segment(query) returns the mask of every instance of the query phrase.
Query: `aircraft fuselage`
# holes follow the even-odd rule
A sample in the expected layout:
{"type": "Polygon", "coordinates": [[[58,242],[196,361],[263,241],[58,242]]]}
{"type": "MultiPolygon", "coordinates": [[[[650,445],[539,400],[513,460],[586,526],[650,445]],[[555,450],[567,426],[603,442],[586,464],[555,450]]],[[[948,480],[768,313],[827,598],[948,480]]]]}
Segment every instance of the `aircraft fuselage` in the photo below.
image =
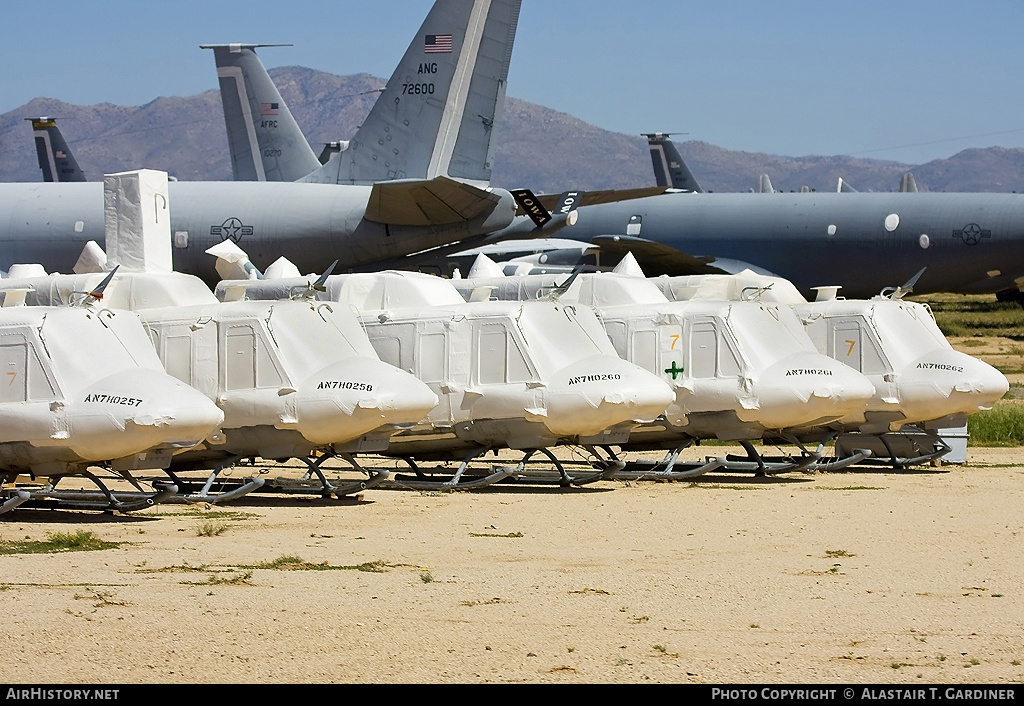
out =
{"type": "Polygon", "coordinates": [[[790,280],[803,292],[822,285],[842,285],[841,294],[848,297],[872,297],[883,288],[901,285],[923,268],[928,268],[915,287],[917,293],[943,291],[969,293],[995,292],[1018,287],[1014,280],[1024,275],[1024,195],[976,193],[790,193],[717,194],[673,193],[629,201],[581,207],[570,236],[579,240],[621,234],[659,242],[696,256],[713,256],[716,261],[732,260],[730,271],[746,264],[790,280]]]}
{"type": "MultiPolygon", "coordinates": [[[[339,271],[424,250],[506,225],[512,218],[512,202],[505,209],[500,203],[490,215],[442,226],[416,227],[391,226],[363,219],[372,187],[311,184],[237,182],[171,182],[168,186],[174,266],[177,271],[198,276],[209,282],[216,282],[215,259],[205,253],[208,248],[227,239],[235,241],[261,270],[283,255],[304,272],[320,272],[337,258],[339,271]]],[[[88,240],[104,245],[103,182],[87,183],[0,183],[0,271],[16,263],[40,263],[50,272],[70,273],[88,240]]]]}

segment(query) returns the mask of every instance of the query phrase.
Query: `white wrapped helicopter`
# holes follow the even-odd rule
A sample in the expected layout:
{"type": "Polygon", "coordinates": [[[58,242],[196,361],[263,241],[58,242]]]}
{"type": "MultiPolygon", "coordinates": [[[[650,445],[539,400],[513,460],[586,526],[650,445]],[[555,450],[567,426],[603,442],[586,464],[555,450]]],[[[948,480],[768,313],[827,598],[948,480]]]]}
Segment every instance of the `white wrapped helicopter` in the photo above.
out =
{"type": "Polygon", "coordinates": [[[70,304],[78,291],[89,291],[101,278],[107,284],[103,305],[138,312],[167,371],[216,402],[223,411],[221,430],[174,458],[168,472],[180,488],[199,488],[187,499],[225,501],[259,488],[337,496],[357,491],[386,479],[388,471],[367,472],[357,466],[349,453],[387,447],[388,437],[398,428],[414,424],[438,403],[437,397],[415,377],[379,360],[354,315],[345,309],[311,301],[220,303],[200,279],[171,271],[166,173],[144,171],[105,176],[108,256],[93,243],[79,263],[91,258],[90,269],[102,269],[104,260],[123,264],[108,274],[97,272],[0,280],[0,288],[24,290],[27,303],[45,306],[70,304]],[[302,459],[310,470],[302,480],[254,478],[220,485],[228,490],[213,496],[210,491],[220,472],[247,457],[273,460],[302,459]],[[334,454],[348,459],[368,479],[342,484],[331,483],[322,472],[322,463],[334,454]],[[195,484],[180,474],[193,469],[212,470],[204,480],[195,484]]]}
{"type": "MultiPolygon", "coordinates": [[[[343,484],[332,483],[323,474],[321,465],[334,454],[347,459],[360,471],[350,454],[386,448],[392,432],[421,420],[437,403],[437,398],[420,380],[380,360],[354,316],[346,309],[312,301],[253,301],[219,302],[198,278],[176,273],[116,273],[107,289],[106,306],[138,312],[167,371],[215,401],[225,414],[220,433],[177,455],[168,471],[182,489],[199,485],[191,500],[225,501],[256,489],[343,495],[372,486],[387,478],[387,471],[367,472],[369,479],[343,484]],[[302,459],[318,483],[289,483],[284,479],[254,479],[215,496],[209,492],[221,471],[248,457],[272,460],[302,459]],[[203,483],[190,483],[181,473],[195,469],[213,470],[203,483]]],[[[66,302],[70,292],[86,288],[102,275],[90,274],[0,281],[0,285],[31,289],[28,298],[33,305],[66,302]]]]}
{"type": "MultiPolygon", "coordinates": [[[[13,485],[1,491],[0,514],[30,501],[52,506],[127,512],[144,508],[173,496],[178,489],[170,483],[155,483],[151,492],[131,477],[131,471],[166,468],[175,452],[194,446],[219,429],[224,414],[205,396],[165,372],[136,314],[102,308],[16,306],[24,291],[6,291],[0,317],[0,479],[5,484],[16,484],[19,475],[50,479],[48,485],[13,485]],[[130,481],[136,490],[115,493],[89,468],[101,465],[130,481]],[[84,476],[97,486],[100,493],[57,489],[57,482],[69,475],[84,476]]],[[[101,287],[81,293],[86,298],[100,297],[101,287]]]]}
{"type": "Polygon", "coordinates": [[[836,456],[845,461],[887,456],[887,463],[897,468],[927,462],[950,451],[936,430],[965,426],[968,414],[990,409],[1008,390],[1008,381],[998,370],[978,359],[954,350],[939,329],[928,307],[902,298],[911,291],[916,277],[901,287],[888,289],[870,300],[848,300],[836,297],[837,287],[820,287],[818,300],[810,303],[785,279],[756,274],[748,270],[737,274],[655,278],[651,280],[670,298],[681,300],[741,300],[787,304],[792,308],[819,351],[869,377],[876,391],[864,409],[832,422],[827,428],[839,433],[836,443],[836,456]],[[899,434],[912,428],[913,435],[899,434]]]}
{"type": "MultiPolygon", "coordinates": [[[[674,401],[656,422],[636,428],[627,442],[618,445],[624,450],[669,449],[660,471],[639,473],[645,477],[687,478],[715,469],[779,472],[807,465],[817,459],[816,451],[781,464],[767,465],[750,442],[772,433],[795,439],[803,430],[856,413],[871,396],[873,389],[865,377],[817,352],[787,308],[753,302],[670,302],[654,285],[642,278],[620,272],[507,276],[482,255],[466,279],[453,282],[466,298],[528,301],[555,298],[561,303],[593,306],[620,356],[659,376],[674,388],[674,401]],[[707,459],[676,472],[678,453],[698,440],[711,438],[737,441],[747,449],[748,458],[707,459]]],[[[629,257],[619,268],[636,267],[629,257]]]]}
{"type": "MultiPolygon", "coordinates": [[[[426,382],[442,401],[418,424],[393,436],[385,455],[404,458],[418,475],[401,483],[413,487],[483,487],[513,475],[520,481],[578,484],[595,479],[621,467],[602,458],[596,447],[625,440],[638,422],[659,417],[673,398],[669,387],[653,375],[618,358],[590,308],[555,302],[496,302],[467,304],[446,279],[408,272],[328,276],[317,298],[355,309],[380,357],[426,382]],[[577,444],[591,452],[601,471],[571,475],[548,449],[559,444],[577,444]],[[490,450],[505,448],[524,452],[519,465],[494,468],[482,474],[469,465],[490,450]],[[462,460],[454,474],[427,475],[415,463],[420,460],[462,460]],[[525,470],[525,463],[538,451],[555,465],[557,474],[525,470]]],[[[233,290],[251,298],[278,299],[309,287],[309,278],[224,282],[217,286],[218,298],[228,297],[233,290]]]]}

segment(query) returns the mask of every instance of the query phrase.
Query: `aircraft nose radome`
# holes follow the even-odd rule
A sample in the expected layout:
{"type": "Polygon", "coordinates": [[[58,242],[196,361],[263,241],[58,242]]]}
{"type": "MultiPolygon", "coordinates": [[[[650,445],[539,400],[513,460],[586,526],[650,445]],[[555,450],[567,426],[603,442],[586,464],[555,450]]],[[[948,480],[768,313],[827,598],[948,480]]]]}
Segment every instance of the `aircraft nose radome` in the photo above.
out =
{"type": "Polygon", "coordinates": [[[131,455],[159,446],[172,445],[184,448],[195,445],[220,426],[223,421],[223,413],[213,402],[196,390],[161,371],[149,369],[136,369],[117,373],[92,384],[73,405],[68,414],[72,429],[71,446],[84,458],[107,460],[131,455]]]}
{"type": "Polygon", "coordinates": [[[316,444],[333,444],[348,441],[386,424],[413,424],[425,417],[438,403],[438,398],[429,387],[409,373],[372,358],[352,358],[328,366],[308,378],[298,391],[297,410],[298,430],[307,439],[316,444]]]}
{"type": "Polygon", "coordinates": [[[912,421],[925,421],[960,413],[969,414],[989,409],[1009,390],[1009,383],[1003,374],[987,363],[957,351],[945,350],[924,356],[913,363],[905,370],[899,381],[900,398],[905,408],[905,413],[912,421]]]}
{"type": "Polygon", "coordinates": [[[593,356],[558,372],[549,384],[548,411],[545,423],[551,431],[561,436],[594,435],[619,424],[631,421],[650,421],[663,414],[675,396],[668,384],[649,372],[629,362],[608,356],[593,356]]]}
{"type": "Polygon", "coordinates": [[[874,387],[869,379],[855,370],[826,356],[813,353],[806,353],[788,357],[772,366],[757,378],[757,398],[760,404],[759,415],[767,429],[782,429],[829,422],[862,411],[874,394],[874,387]]]}

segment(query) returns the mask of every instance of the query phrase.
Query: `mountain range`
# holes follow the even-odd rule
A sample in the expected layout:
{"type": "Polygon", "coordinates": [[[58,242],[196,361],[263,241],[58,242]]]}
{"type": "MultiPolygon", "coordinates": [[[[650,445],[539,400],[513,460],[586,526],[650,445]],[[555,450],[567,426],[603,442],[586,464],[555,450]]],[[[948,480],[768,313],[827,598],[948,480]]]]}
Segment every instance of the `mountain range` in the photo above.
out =
{"type": "MultiPolygon", "coordinates": [[[[98,181],[102,174],[141,168],[161,169],[181,180],[231,180],[231,170],[219,93],[212,90],[189,97],[160,97],[142,106],[76,105],[41,97],[0,116],[0,181],[41,181],[30,128],[24,117],[54,116],[87,177],[98,181]]],[[[911,170],[921,191],[972,192],[1024,192],[1024,149],[995,147],[965,150],[949,158],[919,165],[843,156],[791,157],[729,150],[699,141],[677,141],[679,150],[702,187],[708,191],[745,192],[756,185],[760,174],[768,174],[777,191],[797,191],[804,187],[819,191],[834,191],[840,177],[860,191],[896,191],[902,174],[911,170]]],[[[497,136],[492,182],[505,188],[526,187],[538,193],[560,193],[567,190],[621,189],[653,185],[653,173],[644,138],[607,131],[562,113],[509,96],[497,136]]],[[[348,139],[368,113],[385,81],[366,74],[341,76],[301,67],[282,67],[269,72],[317,154],[326,141],[348,139]]],[[[637,124],[638,132],[670,127],[637,124]]]]}

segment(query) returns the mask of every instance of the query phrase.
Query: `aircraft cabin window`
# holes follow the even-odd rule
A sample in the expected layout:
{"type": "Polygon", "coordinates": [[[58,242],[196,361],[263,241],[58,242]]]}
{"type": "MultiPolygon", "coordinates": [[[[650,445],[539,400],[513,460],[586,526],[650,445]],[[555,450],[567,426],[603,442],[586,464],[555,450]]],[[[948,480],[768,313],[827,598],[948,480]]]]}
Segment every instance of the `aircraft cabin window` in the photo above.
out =
{"type": "Polygon", "coordinates": [[[883,374],[889,371],[888,366],[871,332],[866,332],[862,340],[862,368],[861,372],[865,374],[883,374]]]}
{"type": "Polygon", "coordinates": [[[498,324],[485,324],[480,330],[478,358],[479,382],[483,384],[497,384],[526,382],[532,379],[532,374],[525,357],[517,342],[504,325],[498,324]]]}
{"type": "Polygon", "coordinates": [[[508,358],[507,380],[514,383],[531,381],[533,377],[524,355],[518,343],[513,336],[508,336],[508,346],[507,350],[508,358]]]}
{"type": "Polygon", "coordinates": [[[847,320],[833,322],[833,357],[864,374],[883,374],[888,372],[888,365],[870,331],[865,331],[858,320],[847,320]]]}
{"type": "Polygon", "coordinates": [[[0,402],[23,402],[27,400],[28,346],[22,335],[5,335],[0,337],[0,402]]]}
{"type": "Polygon", "coordinates": [[[192,384],[192,345],[191,336],[186,335],[170,335],[165,338],[162,358],[166,372],[179,380],[188,384],[192,384]]]}
{"type": "Polygon", "coordinates": [[[413,374],[418,374],[412,356],[412,342],[415,331],[415,326],[408,324],[388,325],[382,329],[372,328],[368,330],[370,341],[379,358],[384,362],[413,374]]]}
{"type": "Polygon", "coordinates": [[[606,332],[616,352],[621,359],[626,359],[628,354],[626,340],[627,333],[626,324],[623,322],[607,322],[605,325],[606,332]]]}
{"type": "Polygon", "coordinates": [[[705,379],[716,377],[717,347],[717,334],[712,323],[695,324],[691,332],[690,350],[690,360],[689,371],[692,378],[705,379]]]}
{"type": "Polygon", "coordinates": [[[417,367],[419,379],[426,383],[438,383],[443,381],[445,368],[445,335],[441,333],[430,333],[419,336],[419,363],[417,367]]]}
{"type": "Polygon", "coordinates": [[[265,337],[265,331],[256,336],[256,360],[257,388],[269,388],[282,386],[284,380],[275,361],[269,345],[265,337]]]}
{"type": "Polygon", "coordinates": [[[247,325],[229,327],[224,340],[224,386],[227,391],[253,389],[256,385],[256,373],[255,335],[251,327],[247,325]]]}
{"type": "Polygon", "coordinates": [[[864,372],[862,368],[861,352],[862,348],[860,327],[854,322],[840,322],[830,323],[833,327],[832,357],[860,372],[864,372]]]}
{"type": "Polygon", "coordinates": [[[371,337],[371,343],[380,359],[384,362],[396,367],[400,367],[401,349],[401,343],[399,339],[390,337],[378,338],[371,337]]]}
{"type": "Polygon", "coordinates": [[[658,364],[657,332],[652,330],[634,332],[632,338],[632,356],[629,360],[640,367],[651,372],[658,372],[658,364]]]}
{"type": "Polygon", "coordinates": [[[738,357],[731,342],[725,335],[719,348],[719,375],[726,377],[738,377],[741,373],[741,368],[738,357]]]}
{"type": "Polygon", "coordinates": [[[482,326],[480,330],[478,356],[479,383],[484,384],[497,384],[506,382],[507,370],[507,333],[504,326],[491,324],[482,326]]]}

